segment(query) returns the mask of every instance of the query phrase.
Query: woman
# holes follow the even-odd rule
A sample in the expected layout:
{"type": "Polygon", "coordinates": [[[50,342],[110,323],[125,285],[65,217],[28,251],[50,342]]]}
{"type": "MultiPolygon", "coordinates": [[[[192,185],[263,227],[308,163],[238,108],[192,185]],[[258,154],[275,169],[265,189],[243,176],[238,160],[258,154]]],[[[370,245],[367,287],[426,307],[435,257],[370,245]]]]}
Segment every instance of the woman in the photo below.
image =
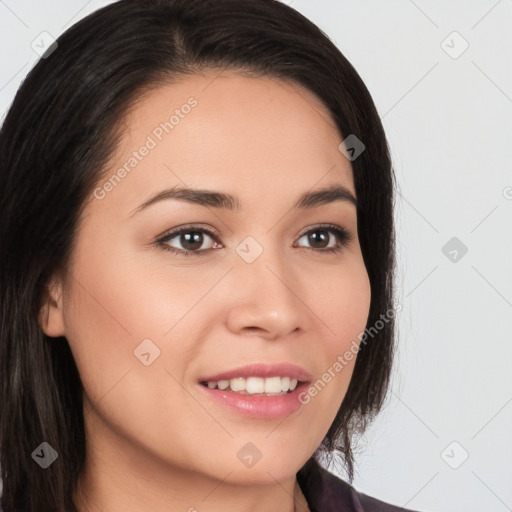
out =
{"type": "Polygon", "coordinates": [[[96,11],[63,34],[30,73],[16,95],[0,132],[1,246],[0,288],[2,295],[1,362],[2,395],[0,441],[4,512],[34,511],[308,511],[390,511],[399,509],[362,493],[325,470],[318,461],[339,451],[353,481],[352,436],[363,431],[383,405],[390,375],[394,336],[393,271],[394,267],[393,174],[385,135],[370,94],[350,63],[317,27],[291,8],[275,0],[123,0],[96,11]]]}

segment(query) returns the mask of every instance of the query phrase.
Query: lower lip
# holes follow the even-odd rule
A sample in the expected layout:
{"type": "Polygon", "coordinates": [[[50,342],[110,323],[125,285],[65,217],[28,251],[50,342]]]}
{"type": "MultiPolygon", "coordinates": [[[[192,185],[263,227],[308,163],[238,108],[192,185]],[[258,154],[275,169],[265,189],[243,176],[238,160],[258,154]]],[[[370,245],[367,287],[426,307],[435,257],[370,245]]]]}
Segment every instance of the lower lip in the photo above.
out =
{"type": "Polygon", "coordinates": [[[281,396],[264,396],[244,395],[230,391],[209,388],[200,384],[199,385],[204,391],[210,397],[218,403],[244,416],[269,420],[283,418],[299,409],[302,404],[299,400],[299,395],[309,384],[305,382],[300,382],[294,391],[281,396]]]}

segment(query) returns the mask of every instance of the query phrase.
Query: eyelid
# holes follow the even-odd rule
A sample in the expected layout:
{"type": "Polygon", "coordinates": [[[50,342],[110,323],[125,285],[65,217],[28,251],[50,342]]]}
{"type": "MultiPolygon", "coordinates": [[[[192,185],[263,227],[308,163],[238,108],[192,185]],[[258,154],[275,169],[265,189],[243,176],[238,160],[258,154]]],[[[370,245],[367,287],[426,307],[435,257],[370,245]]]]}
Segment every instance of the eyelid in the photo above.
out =
{"type": "Polygon", "coordinates": [[[330,229],[334,231],[340,231],[344,232],[353,239],[353,234],[346,228],[342,226],[334,224],[326,223],[321,223],[319,224],[315,224],[304,229],[298,236],[299,239],[306,234],[312,231],[324,229],[328,230],[330,229]]]}
{"type": "Polygon", "coordinates": [[[180,225],[166,231],[161,235],[157,238],[157,242],[170,237],[181,233],[185,231],[203,231],[213,238],[217,238],[217,242],[220,235],[215,229],[208,225],[204,224],[189,223],[187,224],[180,225]]]}

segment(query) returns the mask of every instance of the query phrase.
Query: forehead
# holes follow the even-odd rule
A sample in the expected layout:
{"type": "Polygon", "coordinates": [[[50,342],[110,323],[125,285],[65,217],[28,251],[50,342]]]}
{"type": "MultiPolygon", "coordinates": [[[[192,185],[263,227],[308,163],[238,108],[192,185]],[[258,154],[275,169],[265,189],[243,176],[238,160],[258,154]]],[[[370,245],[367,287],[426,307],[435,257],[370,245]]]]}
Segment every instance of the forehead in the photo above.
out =
{"type": "Polygon", "coordinates": [[[108,195],[109,200],[118,200],[121,208],[133,209],[134,204],[163,186],[181,186],[220,189],[250,198],[258,193],[287,194],[296,196],[317,184],[321,186],[337,182],[354,192],[351,164],[338,148],[342,139],[328,109],[312,92],[299,85],[269,77],[247,77],[230,71],[219,75],[211,74],[192,75],[176,83],[161,85],[140,96],[123,120],[121,141],[104,175],[106,179],[124,167],[123,178],[108,195]]]}

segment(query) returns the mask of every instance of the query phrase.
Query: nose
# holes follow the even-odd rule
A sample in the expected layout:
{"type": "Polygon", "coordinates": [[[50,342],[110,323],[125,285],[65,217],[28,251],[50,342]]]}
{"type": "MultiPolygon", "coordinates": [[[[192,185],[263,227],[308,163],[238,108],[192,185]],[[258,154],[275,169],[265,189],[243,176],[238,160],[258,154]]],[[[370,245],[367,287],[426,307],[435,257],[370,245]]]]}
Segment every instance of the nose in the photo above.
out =
{"type": "Polygon", "coordinates": [[[236,262],[230,276],[229,297],[229,303],[226,320],[228,329],[235,334],[246,334],[255,335],[271,340],[278,339],[307,330],[310,313],[306,291],[303,287],[304,279],[298,279],[297,271],[284,261],[283,255],[267,250],[257,259],[250,264],[241,259],[236,262]]]}

